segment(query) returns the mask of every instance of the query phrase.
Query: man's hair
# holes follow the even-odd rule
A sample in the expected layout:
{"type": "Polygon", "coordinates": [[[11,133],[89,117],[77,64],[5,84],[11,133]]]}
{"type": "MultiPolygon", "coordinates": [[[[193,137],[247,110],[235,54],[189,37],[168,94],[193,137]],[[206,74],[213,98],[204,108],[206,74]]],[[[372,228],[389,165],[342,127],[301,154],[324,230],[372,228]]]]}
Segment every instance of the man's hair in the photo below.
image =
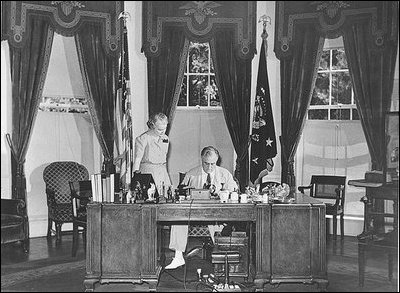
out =
{"type": "Polygon", "coordinates": [[[212,155],[213,154],[215,154],[219,159],[219,152],[215,147],[211,146],[206,146],[208,147],[204,147],[201,152],[201,157],[208,157],[212,155]]]}
{"type": "Polygon", "coordinates": [[[155,113],[151,115],[150,115],[149,119],[147,123],[147,125],[150,129],[154,129],[155,125],[155,124],[157,121],[161,121],[166,120],[167,124],[168,122],[168,118],[164,113],[158,112],[160,113],[155,113]]]}

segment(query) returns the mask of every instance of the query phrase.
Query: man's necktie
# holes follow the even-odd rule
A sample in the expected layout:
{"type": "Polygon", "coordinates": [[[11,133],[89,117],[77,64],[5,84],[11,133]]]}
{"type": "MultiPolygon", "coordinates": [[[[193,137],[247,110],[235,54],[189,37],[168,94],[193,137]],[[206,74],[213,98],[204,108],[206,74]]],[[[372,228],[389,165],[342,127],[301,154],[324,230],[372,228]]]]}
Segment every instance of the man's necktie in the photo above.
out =
{"type": "Polygon", "coordinates": [[[207,175],[206,181],[203,185],[203,189],[209,189],[211,185],[211,177],[209,173],[207,175]]]}
{"type": "Polygon", "coordinates": [[[206,181],[207,187],[208,189],[210,187],[211,183],[211,178],[210,173],[208,173],[206,181]]]}

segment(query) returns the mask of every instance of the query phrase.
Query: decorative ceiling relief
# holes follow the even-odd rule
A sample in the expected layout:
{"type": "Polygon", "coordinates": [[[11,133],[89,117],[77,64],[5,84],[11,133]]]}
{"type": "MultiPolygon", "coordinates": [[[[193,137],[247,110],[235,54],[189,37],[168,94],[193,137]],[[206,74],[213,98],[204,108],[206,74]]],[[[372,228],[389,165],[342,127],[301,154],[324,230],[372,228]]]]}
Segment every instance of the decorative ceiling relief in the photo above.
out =
{"type": "Polygon", "coordinates": [[[394,1],[277,1],[276,10],[276,18],[275,51],[277,57],[291,54],[291,43],[294,38],[295,28],[304,24],[314,24],[320,33],[327,38],[335,38],[341,35],[341,29],[352,22],[363,20],[367,20],[370,30],[370,34],[371,40],[377,48],[382,47],[386,41],[395,40],[397,30],[398,14],[398,4],[394,1]]]}
{"type": "Polygon", "coordinates": [[[48,17],[51,21],[52,25],[57,32],[65,36],[72,36],[82,26],[89,22],[93,22],[100,23],[103,28],[103,43],[106,53],[115,55],[119,54],[119,48],[121,29],[121,22],[117,20],[119,15],[123,10],[123,1],[3,1],[2,22],[2,39],[8,39],[10,45],[17,47],[23,47],[26,41],[25,33],[29,28],[27,25],[28,18],[34,15],[40,17],[48,17]]]}
{"type": "Polygon", "coordinates": [[[158,56],[162,47],[163,37],[164,30],[168,27],[173,26],[183,27],[186,35],[191,41],[208,41],[212,38],[214,31],[223,28],[231,28],[235,31],[237,46],[237,52],[238,56],[245,59],[254,57],[255,51],[256,1],[189,1],[185,2],[181,1],[143,1],[143,46],[146,56],[158,56]]]}

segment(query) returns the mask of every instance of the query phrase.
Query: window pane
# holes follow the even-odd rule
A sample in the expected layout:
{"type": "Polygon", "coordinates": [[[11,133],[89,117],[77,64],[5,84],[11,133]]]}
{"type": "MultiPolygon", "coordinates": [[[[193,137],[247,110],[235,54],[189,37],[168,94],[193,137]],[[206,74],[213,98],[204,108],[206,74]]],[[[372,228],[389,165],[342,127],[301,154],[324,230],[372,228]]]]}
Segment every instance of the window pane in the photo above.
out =
{"type": "Polygon", "coordinates": [[[311,101],[311,105],[329,105],[329,74],[327,73],[318,73],[313,94],[311,101]]]}
{"type": "Polygon", "coordinates": [[[208,72],[208,65],[209,47],[207,43],[192,43],[189,50],[189,72],[192,73],[204,73],[208,72]]]}
{"type": "Polygon", "coordinates": [[[212,58],[210,58],[210,73],[214,73],[212,74],[216,73],[214,71],[214,67],[212,58]]]}
{"type": "Polygon", "coordinates": [[[184,76],[181,88],[181,92],[180,93],[178,102],[178,106],[187,106],[187,78],[188,77],[184,76]]]}
{"type": "Polygon", "coordinates": [[[333,120],[350,120],[350,109],[331,109],[330,112],[330,119],[333,120]]]}
{"type": "Polygon", "coordinates": [[[332,69],[336,70],[339,69],[348,69],[347,61],[344,49],[342,48],[340,49],[332,50],[332,69]]]}
{"type": "Polygon", "coordinates": [[[308,111],[308,119],[311,120],[327,120],[328,118],[328,110],[326,109],[313,109],[308,111]]]}
{"type": "Polygon", "coordinates": [[[351,104],[351,88],[352,90],[350,76],[348,72],[339,72],[337,73],[333,73],[332,76],[332,105],[337,105],[338,103],[345,104],[351,104]]]}
{"type": "Polygon", "coordinates": [[[195,106],[199,105],[202,106],[207,106],[208,104],[207,93],[206,95],[205,89],[208,84],[207,79],[209,78],[206,76],[189,76],[189,82],[190,86],[189,91],[189,106],[195,106]]]}
{"type": "Polygon", "coordinates": [[[210,106],[221,106],[220,100],[219,93],[215,80],[215,76],[210,76],[211,80],[211,88],[212,90],[210,92],[210,106]]]}
{"type": "Polygon", "coordinates": [[[328,70],[330,66],[330,50],[325,50],[327,51],[323,51],[321,59],[318,70],[328,70]]]}
{"type": "Polygon", "coordinates": [[[352,120],[360,120],[359,113],[358,115],[358,110],[356,109],[352,109],[352,120]]]}

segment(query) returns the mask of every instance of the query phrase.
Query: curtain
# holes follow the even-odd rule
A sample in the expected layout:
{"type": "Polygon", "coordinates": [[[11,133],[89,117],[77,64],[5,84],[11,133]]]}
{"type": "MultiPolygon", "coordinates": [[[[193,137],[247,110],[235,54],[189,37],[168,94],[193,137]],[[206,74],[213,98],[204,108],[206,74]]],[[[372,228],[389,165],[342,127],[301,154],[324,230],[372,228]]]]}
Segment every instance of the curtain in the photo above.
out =
{"type": "Polygon", "coordinates": [[[355,99],[361,122],[364,132],[371,157],[372,165],[372,170],[383,170],[385,163],[386,146],[385,129],[385,114],[389,111],[393,86],[397,49],[397,41],[392,43],[388,41],[382,49],[378,49],[370,38],[370,26],[367,19],[365,22],[358,22],[346,27],[343,34],[344,46],[348,62],[350,74],[355,95],[355,99]]]}
{"type": "Polygon", "coordinates": [[[317,67],[323,47],[323,43],[324,39],[319,36],[313,25],[304,25],[296,28],[296,38],[293,43],[292,54],[286,57],[282,58],[280,64],[281,74],[281,130],[282,134],[280,138],[282,152],[281,159],[281,181],[286,183],[293,188],[296,186],[294,171],[294,158],[304,125],[306,113],[311,100],[312,92],[315,83],[317,67]]]}
{"type": "Polygon", "coordinates": [[[156,57],[148,57],[147,68],[148,66],[148,104],[149,114],[160,112],[164,113],[169,119],[170,124],[169,124],[167,132],[169,131],[172,120],[172,118],[176,108],[183,77],[183,70],[186,64],[187,48],[185,51],[185,42],[189,43],[185,38],[184,30],[180,27],[170,27],[165,30],[163,47],[160,50],[160,54],[156,57]]]}
{"type": "Polygon", "coordinates": [[[92,23],[85,23],[75,36],[79,63],[83,78],[83,82],[88,100],[88,104],[94,128],[101,147],[104,158],[103,171],[109,174],[115,172],[115,166],[113,165],[114,129],[114,98],[116,94],[118,82],[118,60],[115,56],[107,55],[104,50],[102,40],[102,30],[100,25],[92,23]]]}
{"type": "Polygon", "coordinates": [[[12,155],[11,165],[12,167],[12,198],[26,200],[26,180],[24,172],[24,165],[30,137],[34,124],[47,72],[52,44],[54,32],[50,27],[48,21],[42,18],[38,18],[30,17],[27,26],[29,29],[25,32],[26,36],[26,42],[22,48],[10,46],[12,97],[12,135],[7,135],[7,140],[10,146],[12,155]]]}
{"type": "Polygon", "coordinates": [[[251,83],[251,58],[245,59],[238,58],[235,52],[234,32],[231,30],[221,30],[216,32],[210,44],[212,59],[214,63],[216,82],[220,93],[221,102],[225,119],[237,156],[235,173],[235,177],[239,180],[240,186],[242,189],[249,184],[249,143],[250,121],[250,105],[251,83]]]}

